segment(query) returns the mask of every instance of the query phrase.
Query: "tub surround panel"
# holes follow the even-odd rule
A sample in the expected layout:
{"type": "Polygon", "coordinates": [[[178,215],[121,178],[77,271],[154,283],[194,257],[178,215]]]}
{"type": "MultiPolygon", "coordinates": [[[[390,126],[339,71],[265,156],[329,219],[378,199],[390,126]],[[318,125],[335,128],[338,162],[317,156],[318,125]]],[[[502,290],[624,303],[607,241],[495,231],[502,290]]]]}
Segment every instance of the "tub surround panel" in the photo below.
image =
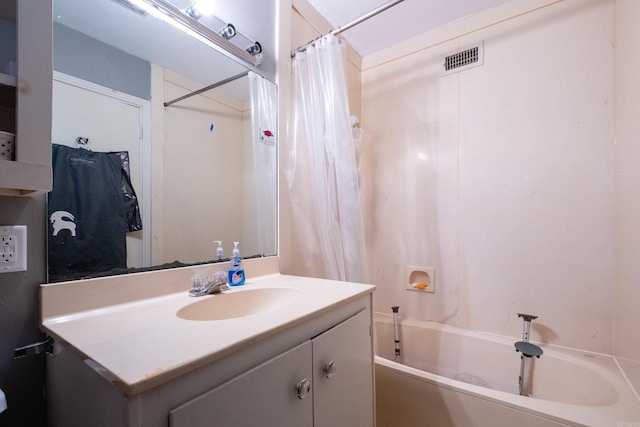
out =
{"type": "Polygon", "coordinates": [[[391,305],[400,305],[403,315],[509,336],[521,336],[522,324],[516,313],[528,311],[541,317],[533,323],[532,339],[604,353],[612,353],[614,274],[613,246],[614,90],[613,60],[614,2],[609,0],[569,1],[558,2],[536,1],[512,5],[456,23],[435,33],[400,46],[397,55],[384,61],[363,60],[363,124],[365,131],[361,164],[366,232],[370,259],[385,259],[384,263],[371,263],[370,276],[378,287],[374,310],[387,313],[391,305]],[[440,55],[484,39],[485,65],[441,78],[437,70],[440,55]],[[436,295],[406,292],[403,285],[404,265],[436,266],[436,295]]]}
{"type": "Polygon", "coordinates": [[[402,313],[408,313],[417,318],[445,322],[456,322],[458,215],[457,201],[458,175],[458,84],[457,77],[439,79],[439,55],[457,48],[457,41],[441,45],[434,51],[420,53],[409,59],[396,61],[363,74],[363,102],[364,134],[360,162],[361,186],[366,237],[369,258],[386,262],[370,262],[370,277],[380,292],[375,295],[375,311],[388,312],[391,305],[400,305],[402,313]],[[406,266],[435,267],[436,294],[422,294],[406,290],[406,266]]]}
{"type": "Polygon", "coordinates": [[[640,402],[640,362],[632,360],[630,360],[617,356],[616,358],[621,368],[639,400],[640,402]]]}
{"type": "Polygon", "coordinates": [[[583,2],[568,1],[461,38],[461,46],[479,39],[485,42],[485,65],[460,74],[460,297],[461,313],[460,326],[518,337],[523,326],[516,312],[534,313],[540,317],[533,324],[533,339],[608,353],[612,353],[612,312],[601,307],[612,307],[614,275],[613,254],[613,82],[613,1],[583,2]]]}
{"type": "Polygon", "coordinates": [[[640,393],[640,340],[637,335],[640,328],[640,312],[637,305],[640,300],[640,273],[638,269],[638,255],[640,251],[640,229],[638,223],[640,216],[640,141],[640,78],[640,60],[638,42],[640,38],[640,2],[633,0],[616,0],[616,7],[616,166],[616,202],[615,235],[617,283],[615,307],[616,319],[615,352],[638,393],[640,393]]]}

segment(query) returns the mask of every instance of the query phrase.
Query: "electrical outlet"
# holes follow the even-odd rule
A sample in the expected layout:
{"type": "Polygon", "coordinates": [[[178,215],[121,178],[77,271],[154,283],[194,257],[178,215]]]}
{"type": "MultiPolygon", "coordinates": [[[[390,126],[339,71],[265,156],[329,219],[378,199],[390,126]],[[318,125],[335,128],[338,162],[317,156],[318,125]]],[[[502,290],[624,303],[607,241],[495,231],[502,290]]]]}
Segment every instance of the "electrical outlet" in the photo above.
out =
{"type": "Polygon", "coordinates": [[[27,230],[27,226],[0,226],[0,273],[20,271],[26,271],[27,267],[27,241],[26,236],[27,230]]]}
{"type": "Polygon", "coordinates": [[[12,266],[15,262],[15,236],[2,236],[0,239],[0,264],[6,266],[12,266]]]}

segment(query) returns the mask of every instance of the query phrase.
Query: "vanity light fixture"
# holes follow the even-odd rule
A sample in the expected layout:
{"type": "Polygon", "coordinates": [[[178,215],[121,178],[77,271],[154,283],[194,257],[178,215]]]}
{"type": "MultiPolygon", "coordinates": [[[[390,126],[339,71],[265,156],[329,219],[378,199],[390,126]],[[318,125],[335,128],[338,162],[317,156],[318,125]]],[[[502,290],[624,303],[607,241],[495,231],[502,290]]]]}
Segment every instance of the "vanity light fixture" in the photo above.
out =
{"type": "Polygon", "coordinates": [[[191,17],[196,20],[199,20],[203,15],[195,6],[195,4],[191,4],[191,5],[187,7],[184,11],[185,13],[191,17]]]}
{"type": "Polygon", "coordinates": [[[234,26],[230,23],[218,31],[218,34],[224,38],[228,40],[235,36],[236,35],[236,31],[234,26]]]}
{"type": "Polygon", "coordinates": [[[146,10],[146,4],[141,5],[139,2],[127,0],[112,0],[115,2],[119,4],[133,12],[143,17],[147,15],[149,14],[146,10]]]}
{"type": "MultiPolygon", "coordinates": [[[[197,21],[204,16],[213,16],[213,9],[211,1],[201,0],[196,0],[191,3],[188,7],[184,9],[184,13],[192,18],[197,21]]],[[[229,23],[226,25],[216,33],[227,40],[233,38],[236,34],[236,30],[233,24],[229,23]]]]}
{"type": "Polygon", "coordinates": [[[195,8],[195,0],[187,9],[182,10],[177,7],[169,0],[113,0],[134,11],[130,5],[164,21],[206,44],[226,54],[236,57],[255,67],[259,66],[262,62],[263,58],[261,54],[262,49],[259,43],[251,40],[243,35],[241,39],[254,43],[246,49],[230,41],[233,36],[240,35],[232,24],[228,24],[217,32],[197,20],[204,15],[206,11],[200,8],[200,4],[195,8]]]}
{"type": "Polygon", "coordinates": [[[211,0],[195,0],[183,11],[197,21],[199,19],[203,16],[213,15],[213,6],[211,0]]]}
{"type": "Polygon", "coordinates": [[[255,56],[261,53],[262,53],[262,48],[259,42],[256,42],[252,45],[248,46],[245,50],[252,55],[255,56]]]}

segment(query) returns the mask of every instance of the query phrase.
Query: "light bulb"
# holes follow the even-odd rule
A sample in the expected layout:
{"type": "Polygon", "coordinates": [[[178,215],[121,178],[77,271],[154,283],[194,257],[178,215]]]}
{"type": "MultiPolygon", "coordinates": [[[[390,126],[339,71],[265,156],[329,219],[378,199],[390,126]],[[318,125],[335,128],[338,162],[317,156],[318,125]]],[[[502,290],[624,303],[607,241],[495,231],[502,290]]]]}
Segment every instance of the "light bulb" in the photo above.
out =
{"type": "Polygon", "coordinates": [[[212,15],[215,9],[214,2],[211,0],[195,0],[188,9],[193,10],[198,17],[203,16],[212,15]]]}

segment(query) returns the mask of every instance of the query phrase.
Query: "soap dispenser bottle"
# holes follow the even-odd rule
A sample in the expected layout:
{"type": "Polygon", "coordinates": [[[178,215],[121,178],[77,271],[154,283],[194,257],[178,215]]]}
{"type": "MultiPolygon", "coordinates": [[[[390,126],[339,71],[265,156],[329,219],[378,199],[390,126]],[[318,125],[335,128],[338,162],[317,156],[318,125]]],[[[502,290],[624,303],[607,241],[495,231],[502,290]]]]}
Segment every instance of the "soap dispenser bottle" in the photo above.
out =
{"type": "Polygon", "coordinates": [[[222,241],[214,241],[214,243],[217,243],[216,258],[216,260],[222,260],[223,258],[223,252],[222,241]]]}
{"type": "Polygon", "coordinates": [[[238,246],[239,242],[234,242],[234,248],[232,252],[231,265],[230,269],[228,273],[228,281],[229,285],[234,286],[239,286],[244,285],[245,281],[245,273],[243,268],[238,246]]]}

